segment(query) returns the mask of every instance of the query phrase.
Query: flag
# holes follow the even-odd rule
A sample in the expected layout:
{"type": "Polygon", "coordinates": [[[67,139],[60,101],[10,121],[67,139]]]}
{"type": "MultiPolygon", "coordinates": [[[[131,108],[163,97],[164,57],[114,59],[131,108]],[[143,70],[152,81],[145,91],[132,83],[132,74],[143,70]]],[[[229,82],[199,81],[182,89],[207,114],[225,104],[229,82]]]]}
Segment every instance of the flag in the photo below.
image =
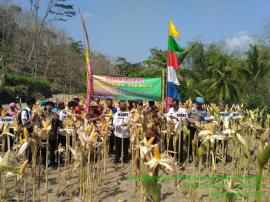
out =
{"type": "Polygon", "coordinates": [[[86,71],[87,79],[86,77],[87,87],[87,92],[86,107],[86,111],[89,116],[90,108],[90,104],[92,96],[92,85],[91,68],[90,51],[90,46],[89,39],[86,27],[85,21],[83,17],[83,15],[80,11],[80,15],[83,29],[84,35],[86,39],[87,44],[86,59],[86,71]]]}
{"type": "Polygon", "coordinates": [[[168,44],[167,63],[167,69],[168,67],[167,74],[167,87],[166,106],[166,111],[168,111],[172,102],[173,99],[180,100],[180,94],[177,88],[179,84],[179,82],[177,78],[176,72],[180,67],[180,62],[179,64],[177,53],[181,53],[180,54],[184,52],[184,49],[179,46],[176,42],[174,38],[174,36],[179,37],[179,33],[173,23],[170,20],[169,33],[168,44]]]}
{"type": "Polygon", "coordinates": [[[179,32],[173,23],[171,19],[170,22],[169,35],[172,36],[179,38],[179,32]]]}

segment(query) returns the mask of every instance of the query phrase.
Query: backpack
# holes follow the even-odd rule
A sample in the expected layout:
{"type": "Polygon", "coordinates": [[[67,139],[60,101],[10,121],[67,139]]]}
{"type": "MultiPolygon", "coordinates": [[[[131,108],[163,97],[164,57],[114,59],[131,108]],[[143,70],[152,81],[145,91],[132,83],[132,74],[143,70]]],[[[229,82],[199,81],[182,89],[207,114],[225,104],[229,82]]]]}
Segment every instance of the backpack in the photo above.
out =
{"type": "Polygon", "coordinates": [[[23,109],[25,110],[20,111],[17,118],[19,126],[20,125],[24,124],[22,122],[22,112],[25,111],[26,113],[27,119],[31,118],[30,117],[30,115],[28,111],[29,110],[23,109]]]}

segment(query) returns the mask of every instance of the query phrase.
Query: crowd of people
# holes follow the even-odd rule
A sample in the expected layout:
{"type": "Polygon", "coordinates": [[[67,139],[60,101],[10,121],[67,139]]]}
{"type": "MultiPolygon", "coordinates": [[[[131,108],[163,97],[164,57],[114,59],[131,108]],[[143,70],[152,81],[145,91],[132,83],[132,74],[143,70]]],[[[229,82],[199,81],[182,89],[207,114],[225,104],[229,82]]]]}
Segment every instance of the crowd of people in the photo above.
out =
{"type": "MultiPolygon", "coordinates": [[[[209,122],[213,121],[213,117],[207,116],[207,112],[204,106],[205,102],[202,97],[196,97],[195,103],[181,103],[177,100],[172,101],[171,107],[167,113],[163,112],[161,105],[157,104],[153,101],[144,102],[140,100],[134,101],[115,101],[111,99],[101,100],[97,97],[92,100],[90,104],[90,112],[87,117],[88,122],[95,124],[104,117],[110,118],[111,122],[109,138],[109,155],[113,158],[115,164],[119,163],[123,157],[122,161],[127,164],[130,158],[129,149],[130,142],[136,134],[132,134],[132,128],[138,127],[138,123],[142,123],[141,126],[147,141],[151,138],[154,139],[151,144],[156,144],[162,136],[170,135],[161,132],[171,124],[174,130],[182,134],[177,141],[177,146],[180,140],[180,146],[176,153],[177,159],[181,162],[186,161],[187,151],[185,145],[189,144],[183,132],[183,125],[185,125],[190,132],[189,151],[190,157],[192,157],[192,140],[196,134],[196,122],[209,122]]],[[[62,101],[37,101],[33,98],[27,100],[25,108],[20,109],[15,102],[9,103],[8,108],[4,108],[0,103],[0,113],[1,117],[0,124],[0,130],[2,129],[2,125],[8,120],[12,122],[12,119],[16,119],[21,127],[26,128],[31,136],[34,124],[39,119],[52,119],[52,127],[49,136],[49,158],[50,162],[49,166],[54,170],[59,164],[56,157],[56,151],[59,144],[66,145],[66,136],[61,129],[69,111],[70,112],[79,116],[85,111],[86,107],[85,103],[78,98],[74,98],[66,103],[62,101]],[[41,114],[38,116],[32,112],[36,106],[43,109],[41,114]]],[[[220,116],[224,119],[230,119],[233,115],[225,110],[224,104],[221,100],[218,104],[220,111],[220,116]]],[[[46,142],[40,146],[42,160],[41,164],[45,167],[46,159],[46,142]]],[[[173,141],[171,137],[164,139],[169,141],[165,149],[173,151],[173,141]]],[[[28,150],[28,160],[31,165],[32,160],[30,154],[31,149],[28,150]]],[[[63,165],[63,159],[61,159],[60,165],[63,165]]]]}

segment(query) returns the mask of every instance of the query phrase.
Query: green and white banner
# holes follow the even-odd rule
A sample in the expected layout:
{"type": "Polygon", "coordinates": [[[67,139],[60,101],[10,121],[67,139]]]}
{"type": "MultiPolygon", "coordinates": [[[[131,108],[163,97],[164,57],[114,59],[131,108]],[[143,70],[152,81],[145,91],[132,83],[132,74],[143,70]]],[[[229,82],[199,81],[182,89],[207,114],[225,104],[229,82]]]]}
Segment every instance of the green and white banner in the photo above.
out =
{"type": "Polygon", "coordinates": [[[103,76],[93,75],[93,86],[94,96],[105,97],[103,98],[110,97],[119,100],[149,100],[156,101],[161,100],[162,83],[161,78],[144,78],[122,77],[117,77],[103,76]]]}

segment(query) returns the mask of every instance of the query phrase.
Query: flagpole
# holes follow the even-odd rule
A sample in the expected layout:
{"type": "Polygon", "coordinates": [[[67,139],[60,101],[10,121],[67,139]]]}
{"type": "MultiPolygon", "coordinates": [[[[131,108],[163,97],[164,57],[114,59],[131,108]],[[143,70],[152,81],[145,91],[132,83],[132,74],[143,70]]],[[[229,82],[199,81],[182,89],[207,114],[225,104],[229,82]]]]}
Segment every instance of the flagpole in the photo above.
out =
{"type": "MultiPolygon", "coordinates": [[[[162,103],[163,105],[162,104],[163,113],[164,111],[166,114],[167,110],[166,112],[167,104],[167,100],[166,102],[167,94],[167,87],[165,91],[165,75],[167,78],[167,74],[165,74],[165,70],[163,67],[162,71],[163,85],[162,94],[163,92],[163,98],[162,103]],[[165,104],[165,108],[164,106],[165,104]]],[[[170,21],[169,24],[168,35],[169,37],[170,31],[170,21]]],[[[167,66],[168,62],[166,65],[166,69],[168,65],[167,66]]],[[[168,61],[168,57],[167,55],[167,59],[168,61]]]]}
{"type": "Polygon", "coordinates": [[[87,44],[86,62],[87,70],[86,69],[87,77],[87,92],[86,107],[86,111],[88,116],[90,112],[90,104],[92,97],[92,83],[91,66],[91,60],[90,55],[91,57],[90,47],[89,38],[86,27],[85,21],[83,17],[83,14],[79,11],[80,13],[81,21],[84,34],[87,44]]]}
{"type": "MultiPolygon", "coordinates": [[[[165,70],[166,69],[162,68],[162,112],[166,111],[165,110],[164,106],[165,100],[165,70]]],[[[165,105],[166,107],[166,104],[165,105]]]]}

